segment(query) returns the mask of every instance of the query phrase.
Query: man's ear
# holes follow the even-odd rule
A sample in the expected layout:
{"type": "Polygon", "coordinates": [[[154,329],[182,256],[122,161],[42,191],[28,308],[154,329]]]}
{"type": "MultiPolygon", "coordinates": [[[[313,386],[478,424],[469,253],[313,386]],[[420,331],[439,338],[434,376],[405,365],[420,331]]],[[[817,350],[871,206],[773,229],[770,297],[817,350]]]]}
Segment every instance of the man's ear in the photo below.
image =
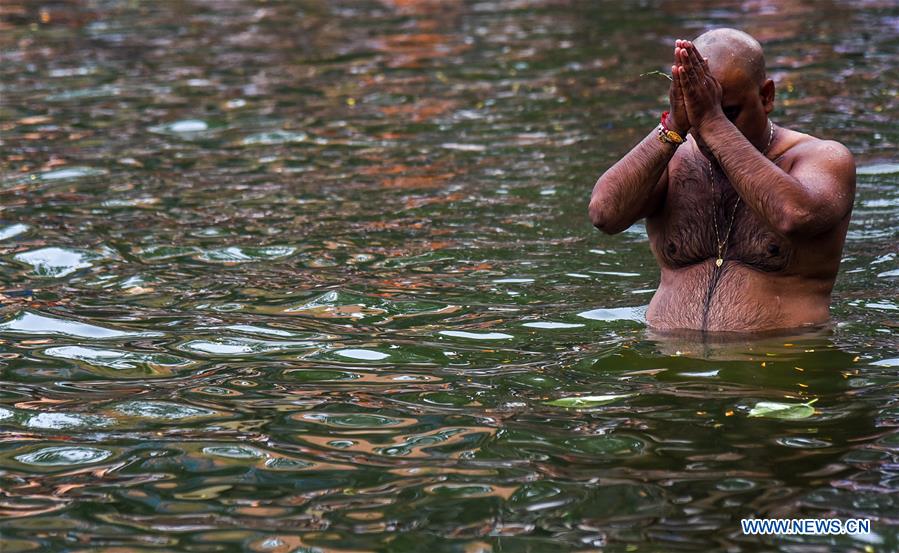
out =
{"type": "Polygon", "coordinates": [[[767,79],[761,88],[760,93],[761,98],[766,114],[770,113],[773,109],[774,105],[775,87],[773,80],[767,79]]]}

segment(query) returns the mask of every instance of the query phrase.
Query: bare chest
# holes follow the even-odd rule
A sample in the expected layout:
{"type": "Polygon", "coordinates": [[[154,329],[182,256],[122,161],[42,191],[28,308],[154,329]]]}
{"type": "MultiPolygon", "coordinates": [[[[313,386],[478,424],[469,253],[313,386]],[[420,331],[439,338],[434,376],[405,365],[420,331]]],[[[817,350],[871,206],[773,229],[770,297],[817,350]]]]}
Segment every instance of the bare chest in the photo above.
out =
{"type": "Polygon", "coordinates": [[[719,257],[726,261],[736,261],[763,272],[776,272],[784,270],[789,263],[792,251],[790,243],[767,226],[738,196],[726,176],[690,158],[670,169],[668,191],[663,211],[648,224],[654,251],[661,262],[672,268],[681,268],[719,257]]]}

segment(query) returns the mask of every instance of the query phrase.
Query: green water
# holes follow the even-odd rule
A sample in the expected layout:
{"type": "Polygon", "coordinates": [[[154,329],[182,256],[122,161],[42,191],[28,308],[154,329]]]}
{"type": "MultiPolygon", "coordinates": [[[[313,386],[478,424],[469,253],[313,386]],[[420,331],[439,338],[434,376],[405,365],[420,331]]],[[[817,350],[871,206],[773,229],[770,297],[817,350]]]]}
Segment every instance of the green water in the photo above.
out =
{"type": "Polygon", "coordinates": [[[899,367],[897,286],[899,11],[894,3],[752,2],[645,3],[206,1],[116,2],[100,0],[13,2],[0,4],[0,456],[0,551],[133,552],[486,551],[895,551],[899,546],[899,367]],[[642,315],[659,278],[642,225],[610,238],[590,227],[585,208],[595,177],[652,128],[667,99],[666,80],[639,74],[668,66],[672,41],[717,25],[740,26],[763,41],[779,92],[775,123],[846,143],[859,162],[858,193],[833,302],[834,327],[822,334],[719,343],[656,336],[646,331],[642,315]],[[748,516],[871,518],[871,535],[743,537],[738,521],[748,516]],[[787,420],[748,416],[758,402],[812,402],[811,417],[787,420]],[[545,403],[570,396],[614,396],[588,409],[570,409],[545,403]]]}

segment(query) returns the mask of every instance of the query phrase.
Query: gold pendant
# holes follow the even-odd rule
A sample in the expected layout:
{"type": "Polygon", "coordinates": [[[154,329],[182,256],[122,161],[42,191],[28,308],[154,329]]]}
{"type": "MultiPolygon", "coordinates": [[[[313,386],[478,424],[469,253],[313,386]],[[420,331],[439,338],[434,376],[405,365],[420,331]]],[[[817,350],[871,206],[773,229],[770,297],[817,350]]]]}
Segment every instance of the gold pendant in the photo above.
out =
{"type": "Polygon", "coordinates": [[[723,263],[723,259],[719,257],[720,258],[717,258],[715,263],[717,267],[721,267],[723,263]]]}

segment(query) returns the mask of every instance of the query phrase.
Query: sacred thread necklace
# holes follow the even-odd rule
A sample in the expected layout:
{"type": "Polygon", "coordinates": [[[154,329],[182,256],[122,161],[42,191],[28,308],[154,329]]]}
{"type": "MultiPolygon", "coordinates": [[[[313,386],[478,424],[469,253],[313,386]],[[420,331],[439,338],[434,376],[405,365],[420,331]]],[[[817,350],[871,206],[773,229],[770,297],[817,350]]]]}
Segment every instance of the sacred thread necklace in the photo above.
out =
{"type": "MultiPolygon", "coordinates": [[[[739,194],[734,205],[723,241],[719,237],[717,218],[716,213],[717,209],[713,207],[712,211],[714,228],[717,250],[717,258],[715,262],[716,267],[722,267],[725,254],[738,207],[741,201],[739,194]]],[[[766,157],[773,143],[774,135],[774,127],[769,118],[769,137],[766,147],[762,153],[766,157]]],[[[714,183],[714,177],[713,168],[711,160],[707,160],[710,183],[714,183]]]]}

